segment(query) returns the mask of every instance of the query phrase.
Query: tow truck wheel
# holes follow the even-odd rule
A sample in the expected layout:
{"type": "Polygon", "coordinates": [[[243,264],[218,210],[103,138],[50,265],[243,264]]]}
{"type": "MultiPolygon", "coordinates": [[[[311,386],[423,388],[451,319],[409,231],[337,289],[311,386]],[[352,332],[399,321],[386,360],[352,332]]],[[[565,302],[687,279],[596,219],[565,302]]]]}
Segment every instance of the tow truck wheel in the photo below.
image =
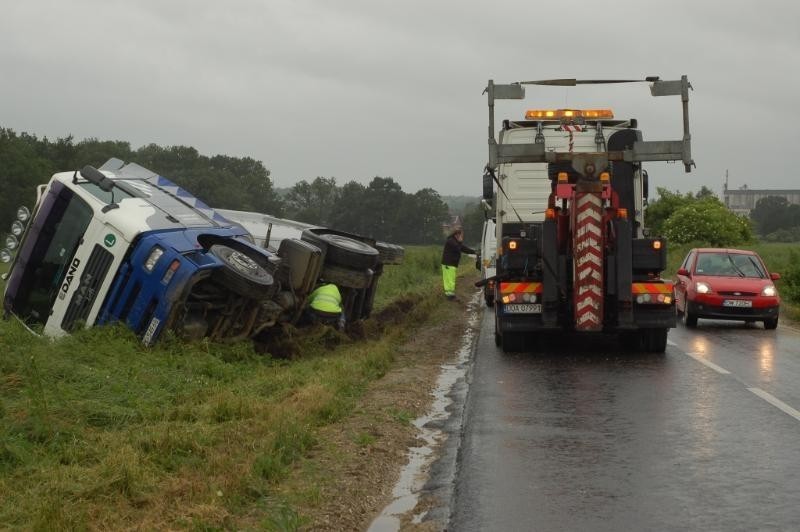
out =
{"type": "Polygon", "coordinates": [[[645,348],[647,352],[656,353],[664,353],[666,349],[667,343],[668,329],[664,328],[659,328],[655,329],[649,329],[644,332],[644,338],[645,348]]]}
{"type": "Polygon", "coordinates": [[[271,297],[275,287],[274,278],[267,270],[250,257],[248,253],[241,250],[237,250],[222,244],[212,245],[209,252],[219,259],[223,264],[214,274],[219,277],[220,283],[237,294],[252,299],[259,299],[271,297]]]}
{"type": "Polygon", "coordinates": [[[520,352],[524,350],[524,335],[521,333],[516,333],[506,332],[501,335],[501,347],[504,352],[520,352]]]}

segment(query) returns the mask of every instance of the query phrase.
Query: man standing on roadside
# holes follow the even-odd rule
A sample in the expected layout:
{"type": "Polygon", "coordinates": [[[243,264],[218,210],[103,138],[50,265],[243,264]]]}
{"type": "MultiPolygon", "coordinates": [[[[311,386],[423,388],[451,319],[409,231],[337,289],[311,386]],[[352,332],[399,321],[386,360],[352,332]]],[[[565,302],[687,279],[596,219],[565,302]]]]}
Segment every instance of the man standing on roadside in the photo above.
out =
{"type": "Polygon", "coordinates": [[[462,252],[473,255],[477,252],[463,244],[464,235],[462,228],[456,228],[447,239],[444,246],[442,258],[442,274],[444,293],[447,298],[451,300],[455,299],[456,273],[460,260],[462,252]]]}

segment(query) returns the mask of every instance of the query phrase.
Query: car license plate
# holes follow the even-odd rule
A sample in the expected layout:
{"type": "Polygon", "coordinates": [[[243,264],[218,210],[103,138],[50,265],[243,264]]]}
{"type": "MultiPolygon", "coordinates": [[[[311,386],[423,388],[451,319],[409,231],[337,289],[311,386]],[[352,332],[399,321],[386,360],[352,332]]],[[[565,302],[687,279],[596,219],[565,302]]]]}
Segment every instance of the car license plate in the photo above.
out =
{"type": "Polygon", "coordinates": [[[503,306],[506,313],[535,313],[539,314],[542,313],[541,304],[507,304],[503,306]]]}
{"type": "Polygon", "coordinates": [[[752,300],[744,300],[738,299],[736,300],[723,300],[723,306],[728,307],[744,307],[748,308],[752,307],[752,300]]]}

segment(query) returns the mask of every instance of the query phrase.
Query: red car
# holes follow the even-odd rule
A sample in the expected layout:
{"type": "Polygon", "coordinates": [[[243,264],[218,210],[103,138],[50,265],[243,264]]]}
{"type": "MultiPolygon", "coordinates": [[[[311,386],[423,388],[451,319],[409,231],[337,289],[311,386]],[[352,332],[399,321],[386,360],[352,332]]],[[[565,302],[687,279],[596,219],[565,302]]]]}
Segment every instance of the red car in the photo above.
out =
{"type": "Polygon", "coordinates": [[[677,273],[675,288],[677,309],[687,327],[696,327],[698,318],[733,320],[743,320],[747,322],[763,321],[765,329],[776,329],[778,322],[780,299],[773,282],[781,277],[778,273],[769,273],[760,257],[754,252],[745,250],[710,248],[700,248],[689,251],[677,273]]]}

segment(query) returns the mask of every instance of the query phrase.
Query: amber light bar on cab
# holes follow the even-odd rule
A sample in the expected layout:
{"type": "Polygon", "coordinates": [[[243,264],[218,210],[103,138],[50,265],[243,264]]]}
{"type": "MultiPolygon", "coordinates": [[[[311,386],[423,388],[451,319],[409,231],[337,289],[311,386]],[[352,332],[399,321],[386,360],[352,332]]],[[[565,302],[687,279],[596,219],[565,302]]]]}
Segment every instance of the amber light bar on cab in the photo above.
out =
{"type": "Polygon", "coordinates": [[[589,119],[607,118],[610,119],[615,117],[611,109],[561,109],[549,110],[533,109],[526,111],[525,117],[527,120],[546,119],[580,118],[589,119]]]}

